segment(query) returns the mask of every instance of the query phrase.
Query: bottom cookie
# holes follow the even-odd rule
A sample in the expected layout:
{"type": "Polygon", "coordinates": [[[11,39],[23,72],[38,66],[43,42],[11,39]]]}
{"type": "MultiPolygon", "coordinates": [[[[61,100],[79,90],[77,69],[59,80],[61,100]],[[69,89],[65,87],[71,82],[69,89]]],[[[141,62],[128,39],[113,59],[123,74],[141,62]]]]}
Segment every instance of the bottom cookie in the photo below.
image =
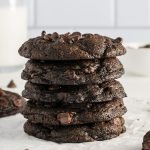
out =
{"type": "Polygon", "coordinates": [[[149,133],[148,131],[144,137],[143,142],[142,146],[143,144],[142,150],[150,150],[150,130],[149,133]]]}
{"type": "Polygon", "coordinates": [[[116,137],[125,132],[124,121],[124,119],[122,118],[116,118],[112,120],[105,122],[97,123],[82,125],[64,126],[52,126],[39,124],[35,124],[28,121],[25,123],[24,127],[24,131],[28,134],[36,137],[42,139],[59,143],[77,143],[86,142],[99,141],[111,139],[116,137]]]}

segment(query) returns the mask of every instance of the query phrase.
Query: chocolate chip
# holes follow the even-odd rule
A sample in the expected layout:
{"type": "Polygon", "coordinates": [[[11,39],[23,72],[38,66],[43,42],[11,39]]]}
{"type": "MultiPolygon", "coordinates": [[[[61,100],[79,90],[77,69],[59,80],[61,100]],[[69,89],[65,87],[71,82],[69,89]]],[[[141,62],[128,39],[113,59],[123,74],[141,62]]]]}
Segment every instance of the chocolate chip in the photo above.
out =
{"type": "Polygon", "coordinates": [[[16,107],[21,107],[23,104],[23,102],[19,99],[14,99],[13,102],[16,107]]]}
{"type": "Polygon", "coordinates": [[[64,33],[66,34],[62,35],[61,36],[66,43],[71,44],[73,43],[73,41],[70,35],[70,32],[67,32],[69,33],[64,33]]]}
{"type": "Polygon", "coordinates": [[[71,41],[72,39],[73,43],[77,41],[82,37],[77,35],[75,36],[71,36],[71,41]]]}
{"type": "Polygon", "coordinates": [[[138,47],[141,48],[150,48],[150,44],[146,44],[146,45],[138,47]]]}
{"type": "Polygon", "coordinates": [[[74,32],[70,35],[72,36],[76,36],[81,37],[81,33],[79,32],[74,32]]]}
{"type": "Polygon", "coordinates": [[[94,35],[89,33],[87,34],[83,34],[82,37],[85,38],[90,38],[94,35]]]}
{"type": "Polygon", "coordinates": [[[66,43],[71,44],[73,43],[73,40],[68,36],[63,36],[63,39],[66,43]]]}
{"type": "Polygon", "coordinates": [[[52,40],[51,35],[49,34],[45,35],[44,34],[44,39],[51,42],[52,40]]]}
{"type": "Polygon", "coordinates": [[[51,36],[52,40],[54,41],[59,38],[59,34],[56,32],[54,32],[51,36]]]}
{"type": "Polygon", "coordinates": [[[74,40],[72,38],[68,40],[69,45],[70,44],[74,43],[74,40]]]}
{"type": "Polygon", "coordinates": [[[60,113],[57,115],[57,119],[61,124],[66,125],[71,123],[72,119],[72,114],[71,114],[67,112],[65,113],[60,113]]]}
{"type": "Polygon", "coordinates": [[[105,38],[106,47],[108,48],[111,48],[112,44],[112,40],[110,38],[106,37],[105,38]]]}
{"type": "Polygon", "coordinates": [[[99,37],[101,36],[98,34],[94,34],[94,36],[99,37]]]}
{"type": "Polygon", "coordinates": [[[63,38],[64,37],[61,37],[57,39],[58,42],[63,43],[65,42],[63,38]]]}
{"type": "Polygon", "coordinates": [[[65,36],[69,36],[70,34],[70,32],[68,32],[63,35],[65,36]]]}
{"type": "Polygon", "coordinates": [[[79,32],[74,32],[70,35],[69,31],[68,33],[65,34],[64,33],[63,38],[65,41],[66,42],[70,44],[71,44],[77,41],[81,38],[81,33],[79,32]]]}
{"type": "Polygon", "coordinates": [[[9,88],[16,88],[16,85],[12,79],[7,86],[9,88]]]}
{"type": "Polygon", "coordinates": [[[122,43],[123,41],[124,40],[120,37],[119,37],[115,39],[114,38],[114,42],[118,43],[122,43]]]}
{"type": "Polygon", "coordinates": [[[46,34],[46,31],[42,31],[41,35],[43,38],[46,34]]]}

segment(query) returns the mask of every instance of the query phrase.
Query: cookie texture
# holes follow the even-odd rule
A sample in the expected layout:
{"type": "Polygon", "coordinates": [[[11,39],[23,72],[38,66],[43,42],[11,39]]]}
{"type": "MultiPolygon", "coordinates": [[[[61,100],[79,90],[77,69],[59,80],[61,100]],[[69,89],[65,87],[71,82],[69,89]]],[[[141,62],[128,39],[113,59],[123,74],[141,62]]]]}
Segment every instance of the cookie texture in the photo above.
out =
{"type": "Polygon", "coordinates": [[[59,34],[55,32],[52,34],[47,34],[44,32],[42,32],[42,35],[38,37],[30,39],[27,41],[20,47],[19,52],[20,55],[27,58],[39,60],[70,60],[91,59],[98,59],[103,58],[114,57],[122,55],[126,53],[126,50],[122,44],[122,39],[120,38],[112,39],[108,37],[103,36],[96,34],[81,34],[80,32],[76,32],[63,34],[59,34]]]}
{"type": "Polygon", "coordinates": [[[143,139],[142,150],[150,150],[150,131],[148,132],[147,132],[143,139]]]}
{"type": "Polygon", "coordinates": [[[125,54],[126,50],[122,43],[122,38],[119,37],[114,39],[97,34],[82,34],[78,32],[59,34],[56,32],[48,35],[44,30],[40,36],[28,40],[19,48],[19,54],[25,58],[29,58],[21,75],[21,79],[28,80],[22,93],[23,97],[27,98],[28,100],[22,112],[22,113],[27,120],[24,126],[24,131],[28,134],[35,137],[46,140],[61,143],[76,143],[107,140],[114,138],[125,132],[124,119],[121,117],[126,113],[127,109],[123,103],[123,99],[126,95],[123,86],[116,79],[120,78],[124,73],[124,69],[123,66],[117,57],[125,54]]]}
{"type": "Polygon", "coordinates": [[[111,139],[116,137],[125,132],[124,121],[124,119],[122,118],[116,118],[112,120],[107,122],[96,123],[83,125],[69,126],[48,126],[47,128],[46,124],[44,127],[42,124],[36,124],[32,123],[29,121],[26,122],[24,126],[24,131],[28,134],[36,137],[42,139],[60,143],[79,143],[84,142],[99,141],[111,139]]]}
{"type": "Polygon", "coordinates": [[[115,80],[112,80],[108,82],[103,82],[102,84],[88,85],[79,85],[81,86],[73,85],[75,86],[69,85],[66,86],[62,85],[63,86],[57,85],[46,85],[36,84],[29,82],[26,83],[25,88],[22,93],[23,97],[37,101],[45,102],[64,103],[88,103],[99,102],[110,101],[116,99],[120,99],[126,97],[126,94],[123,87],[122,87],[121,83],[115,80]]]}
{"type": "Polygon", "coordinates": [[[36,123],[40,123],[52,125],[66,125],[81,124],[97,122],[106,121],[110,120],[117,117],[120,117],[125,114],[127,110],[122,100],[120,98],[119,100],[109,101],[111,102],[98,103],[82,104],[84,103],[78,104],[65,105],[63,104],[57,104],[51,103],[53,104],[41,103],[34,103],[30,100],[27,104],[25,109],[23,112],[24,117],[28,119],[32,122],[36,123]]]}
{"type": "Polygon", "coordinates": [[[90,84],[99,84],[103,82],[121,77],[124,73],[124,70],[122,65],[120,61],[116,58],[108,58],[110,59],[96,60],[91,60],[75,61],[67,62],[69,61],[61,62],[57,61],[49,62],[41,62],[30,60],[26,63],[26,66],[22,73],[22,79],[27,80],[28,80],[33,83],[42,84],[65,85],[69,85],[90,84]]]}
{"type": "Polygon", "coordinates": [[[0,117],[4,117],[16,114],[21,112],[23,109],[25,105],[25,100],[19,95],[15,93],[8,91],[7,91],[0,89],[0,117]]]}

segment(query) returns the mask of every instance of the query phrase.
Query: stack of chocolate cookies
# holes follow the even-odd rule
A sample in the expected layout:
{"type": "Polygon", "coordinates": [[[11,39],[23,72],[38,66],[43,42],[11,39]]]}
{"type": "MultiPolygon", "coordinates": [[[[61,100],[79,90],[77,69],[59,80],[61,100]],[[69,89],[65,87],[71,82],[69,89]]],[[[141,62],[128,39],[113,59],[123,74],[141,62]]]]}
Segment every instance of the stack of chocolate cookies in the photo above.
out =
{"type": "Polygon", "coordinates": [[[127,112],[125,105],[124,107],[123,99],[126,95],[122,86],[119,82],[115,80],[124,74],[124,70],[122,65],[116,57],[125,54],[126,50],[122,44],[122,39],[120,38],[114,39],[96,34],[82,34],[77,32],[62,34],[55,33],[51,34],[47,34],[43,31],[40,37],[30,39],[21,46],[18,53],[22,56],[30,59],[26,64],[25,68],[22,73],[22,79],[28,80],[25,86],[25,90],[22,92],[23,96],[29,100],[23,113],[24,117],[28,119],[24,126],[25,132],[35,137],[60,143],[69,142],[87,142],[97,140],[107,140],[118,136],[125,131],[123,115],[127,112]]]}

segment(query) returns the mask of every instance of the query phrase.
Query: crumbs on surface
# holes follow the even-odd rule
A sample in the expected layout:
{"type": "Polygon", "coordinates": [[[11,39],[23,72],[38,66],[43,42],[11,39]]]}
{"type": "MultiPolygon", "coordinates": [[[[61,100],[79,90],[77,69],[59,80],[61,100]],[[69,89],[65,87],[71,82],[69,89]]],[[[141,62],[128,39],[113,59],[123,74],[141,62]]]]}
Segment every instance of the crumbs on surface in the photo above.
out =
{"type": "Polygon", "coordinates": [[[16,85],[14,81],[12,80],[8,83],[7,87],[10,88],[16,88],[16,85]]]}

